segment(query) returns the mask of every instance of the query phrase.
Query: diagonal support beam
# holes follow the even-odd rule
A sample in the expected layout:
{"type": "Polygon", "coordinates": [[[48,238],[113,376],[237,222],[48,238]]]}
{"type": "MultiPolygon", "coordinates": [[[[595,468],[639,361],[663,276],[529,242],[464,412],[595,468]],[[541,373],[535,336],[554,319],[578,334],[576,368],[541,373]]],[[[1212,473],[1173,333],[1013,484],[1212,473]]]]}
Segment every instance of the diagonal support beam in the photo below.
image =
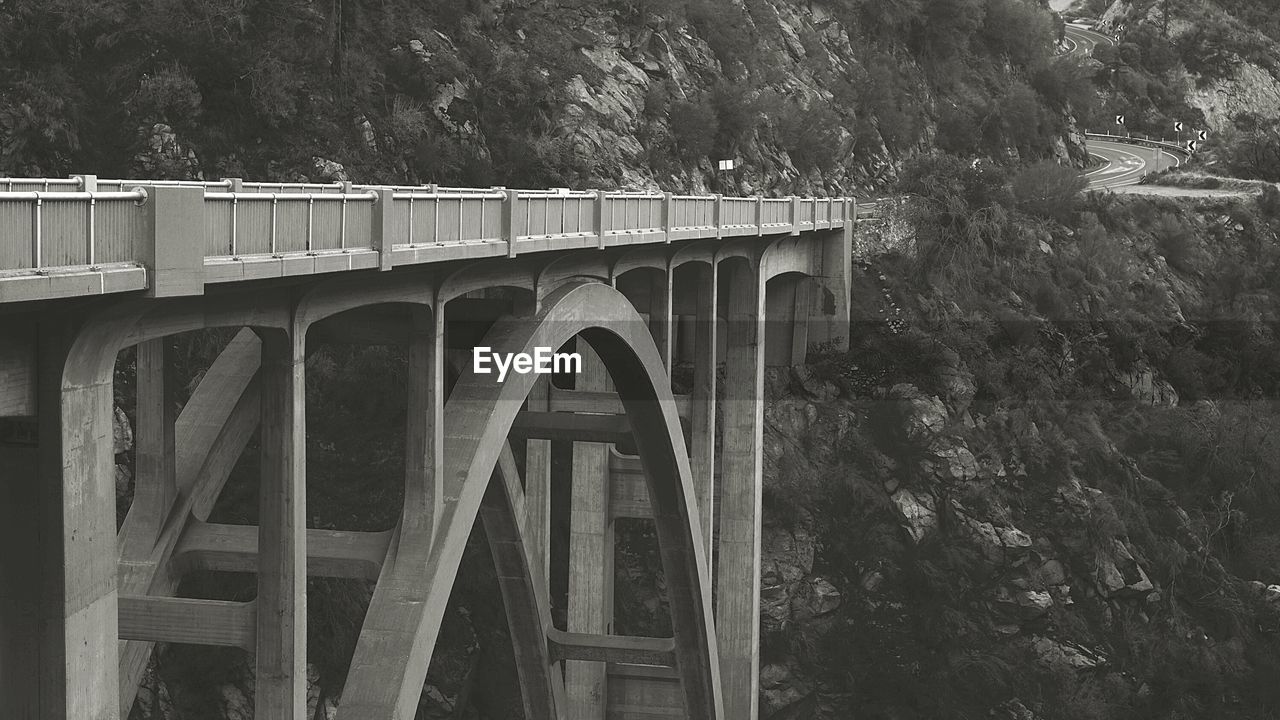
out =
{"type": "Polygon", "coordinates": [[[254,602],[235,602],[167,597],[121,596],[119,600],[119,635],[122,640],[133,640],[214,646],[237,647],[252,652],[255,646],[256,611],[254,602]]]}

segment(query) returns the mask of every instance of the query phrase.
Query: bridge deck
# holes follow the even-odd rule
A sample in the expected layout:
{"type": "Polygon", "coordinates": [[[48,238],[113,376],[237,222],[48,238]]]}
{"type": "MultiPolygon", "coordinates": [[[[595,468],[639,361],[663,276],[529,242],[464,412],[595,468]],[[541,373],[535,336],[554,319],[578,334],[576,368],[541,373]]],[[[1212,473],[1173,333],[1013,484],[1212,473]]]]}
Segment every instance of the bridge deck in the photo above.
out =
{"type": "Polygon", "coordinates": [[[331,184],[100,180],[88,175],[67,179],[0,179],[0,303],[149,290],[155,296],[199,295],[208,284],[505,256],[514,257],[525,253],[769,234],[797,234],[803,231],[840,228],[857,213],[852,198],[784,198],[700,196],[639,192],[487,189],[331,184]]]}

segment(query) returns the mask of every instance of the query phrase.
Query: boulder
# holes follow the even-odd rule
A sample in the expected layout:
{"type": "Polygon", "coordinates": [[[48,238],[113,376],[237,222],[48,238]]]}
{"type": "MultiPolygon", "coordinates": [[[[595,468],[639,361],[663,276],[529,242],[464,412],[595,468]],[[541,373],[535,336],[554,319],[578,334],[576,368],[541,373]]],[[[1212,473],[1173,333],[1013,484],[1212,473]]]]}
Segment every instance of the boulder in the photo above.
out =
{"type": "Polygon", "coordinates": [[[944,481],[965,481],[975,479],[978,474],[978,464],[972,453],[961,440],[949,437],[938,437],[930,443],[926,456],[921,462],[922,471],[944,481]]]}
{"type": "Polygon", "coordinates": [[[1280,585],[1274,584],[1267,584],[1261,581],[1256,580],[1248,581],[1248,585],[1254,596],[1268,603],[1280,603],[1280,585]]]}
{"type": "Polygon", "coordinates": [[[797,676],[788,666],[777,663],[770,663],[760,667],[759,684],[761,704],[761,717],[773,716],[780,711],[802,700],[810,691],[809,685],[797,676]]]}
{"type": "Polygon", "coordinates": [[[148,130],[144,131],[145,137],[142,150],[133,157],[135,172],[144,177],[162,177],[166,176],[201,179],[201,170],[198,157],[194,149],[186,145],[178,136],[171,125],[163,123],[154,123],[148,130]]]}
{"type": "Polygon", "coordinates": [[[988,562],[997,565],[1012,564],[1026,557],[1033,544],[1031,537],[1016,527],[996,526],[989,522],[981,522],[966,517],[965,522],[988,562]]]}
{"type": "Polygon", "coordinates": [[[130,451],[133,447],[134,437],[130,422],[124,410],[117,406],[113,409],[113,453],[118,455],[130,451]]]}
{"type": "Polygon", "coordinates": [[[1178,403],[1179,395],[1169,382],[1156,376],[1153,370],[1143,367],[1139,367],[1128,371],[1121,371],[1116,373],[1116,380],[1128,389],[1132,397],[1141,404],[1159,407],[1175,407],[1178,403]]]}
{"type": "Polygon", "coordinates": [[[773,526],[767,526],[762,529],[761,552],[761,568],[762,582],[767,584],[790,583],[799,582],[812,571],[815,549],[814,540],[807,530],[800,528],[790,530],[773,526]]]}
{"type": "Polygon", "coordinates": [[[1092,669],[1106,664],[1106,658],[1101,654],[1073,643],[1058,641],[1051,638],[1035,636],[1032,640],[1031,646],[1039,661],[1046,666],[1052,668],[1065,668],[1079,671],[1092,669]]]}
{"type": "Polygon", "coordinates": [[[934,437],[944,429],[948,420],[947,410],[943,401],[935,396],[924,396],[914,385],[902,384],[893,387],[889,394],[897,400],[896,409],[900,419],[900,427],[908,439],[918,441],[934,437]]]}
{"type": "Polygon", "coordinates": [[[1001,720],[1040,720],[1039,716],[1026,707],[1019,699],[1013,698],[994,709],[991,714],[993,718],[998,718],[1001,720]]]}
{"type": "Polygon", "coordinates": [[[824,578],[817,577],[810,580],[810,592],[807,604],[807,608],[813,616],[820,616],[832,612],[840,606],[842,599],[842,595],[834,585],[824,578]]]}
{"type": "Polygon", "coordinates": [[[816,377],[806,365],[795,365],[791,367],[792,383],[811,399],[818,402],[829,402],[839,395],[839,389],[832,382],[816,377]]]}
{"type": "Polygon", "coordinates": [[[1154,586],[1143,569],[1134,558],[1125,543],[1117,539],[1112,541],[1110,548],[1098,552],[1095,560],[1097,584],[1102,595],[1107,598],[1118,598],[1142,596],[1152,591],[1154,586]]]}
{"type": "Polygon", "coordinates": [[[935,500],[932,496],[925,493],[917,493],[907,489],[900,489],[890,497],[898,507],[905,521],[905,526],[914,542],[918,543],[938,527],[938,517],[935,500]]]}
{"type": "Polygon", "coordinates": [[[760,604],[761,624],[768,629],[781,629],[791,618],[791,609],[793,601],[792,585],[779,583],[778,584],[762,585],[760,593],[760,604]]]}
{"type": "Polygon", "coordinates": [[[763,530],[761,546],[761,583],[760,600],[761,622],[766,629],[773,630],[781,629],[791,620],[793,604],[808,590],[800,586],[812,570],[815,550],[813,539],[804,528],[791,530],[767,525],[763,530]]]}
{"type": "Polygon", "coordinates": [[[1017,589],[1005,587],[999,587],[995,593],[995,601],[1005,614],[1022,621],[1032,620],[1046,615],[1053,605],[1053,600],[1048,592],[1025,589],[1017,589]]]}
{"type": "Polygon", "coordinates": [[[1059,560],[1050,558],[1042,562],[1036,571],[1039,582],[1045,585],[1060,585],[1065,583],[1067,575],[1065,566],[1059,560]]]}
{"type": "Polygon", "coordinates": [[[313,155],[312,159],[314,175],[321,181],[326,182],[332,182],[349,181],[350,179],[343,165],[335,161],[330,160],[313,155]]]}

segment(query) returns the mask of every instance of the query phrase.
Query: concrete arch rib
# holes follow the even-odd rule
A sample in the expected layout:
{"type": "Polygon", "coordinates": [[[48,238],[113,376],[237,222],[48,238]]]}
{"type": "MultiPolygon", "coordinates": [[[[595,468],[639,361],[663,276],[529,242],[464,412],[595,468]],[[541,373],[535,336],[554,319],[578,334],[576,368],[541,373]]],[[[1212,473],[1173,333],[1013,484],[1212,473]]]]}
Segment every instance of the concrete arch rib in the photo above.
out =
{"type": "MultiPolygon", "coordinates": [[[[667,386],[661,359],[642,319],[619,292],[597,282],[564,286],[549,295],[535,318],[499,320],[485,341],[498,352],[531,352],[534,347],[559,347],[579,333],[599,353],[614,380],[632,425],[648,480],[671,602],[677,666],[681,672],[688,716],[719,720],[723,714],[707,569],[690,470],[674,401],[667,386]]],[[[537,377],[517,374],[498,384],[495,376],[467,372],[457,381],[444,415],[451,420],[445,435],[444,504],[439,533],[429,549],[400,547],[390,553],[358,642],[340,712],[349,719],[390,720],[412,717],[428,668],[439,627],[467,539],[498,464],[510,427],[537,377]]]]}
{"type": "Polygon", "coordinates": [[[531,571],[537,565],[534,552],[527,541],[522,521],[524,497],[516,462],[508,444],[504,443],[497,470],[500,482],[491,482],[481,505],[480,515],[499,582],[511,636],[527,720],[563,720],[566,706],[562,675],[552,666],[546,636],[553,627],[546,584],[542,575],[531,571]]]}

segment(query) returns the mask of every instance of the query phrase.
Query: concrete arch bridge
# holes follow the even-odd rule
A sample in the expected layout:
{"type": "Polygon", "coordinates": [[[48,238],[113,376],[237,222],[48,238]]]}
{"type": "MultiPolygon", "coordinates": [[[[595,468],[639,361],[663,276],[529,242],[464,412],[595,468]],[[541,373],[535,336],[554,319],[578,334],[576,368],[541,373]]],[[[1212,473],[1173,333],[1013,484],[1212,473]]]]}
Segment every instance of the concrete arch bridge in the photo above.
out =
{"type": "Polygon", "coordinates": [[[0,180],[0,529],[0,717],[85,720],[126,718],[155,643],[240,647],[254,655],[258,720],[303,720],[306,710],[307,577],[355,578],[376,582],[342,695],[338,717],[369,720],[413,718],[467,537],[482,522],[501,586],[527,718],[756,718],[764,367],[798,362],[813,341],[847,342],[851,240],[856,206],[852,199],[744,198],[637,193],[215,182],[109,181],[81,175],[69,179],[0,180]],[[403,501],[395,526],[378,533],[307,528],[306,386],[307,350],[325,343],[398,345],[408,354],[403,501]],[[651,520],[658,536],[673,630],[667,639],[613,634],[613,522],[627,517],[651,520]],[[136,347],[136,489],[122,526],[117,527],[113,442],[114,370],[119,352],[136,347]],[[208,517],[234,465],[256,433],[259,448],[258,526],[211,523],[208,517]],[[238,329],[184,404],[177,403],[172,335],[210,328],[238,329]],[[583,366],[563,388],[543,373],[479,373],[471,349],[479,344],[506,358],[544,348],[577,350],[583,366]],[[176,596],[183,577],[194,571],[255,573],[257,597],[239,602],[176,596]],[[567,619],[553,622],[546,579],[555,561],[568,563],[567,619]],[[552,558],[548,533],[555,503],[567,503],[571,534],[567,558],[552,558]],[[572,448],[571,492],[553,499],[551,447],[572,448]],[[678,365],[693,368],[692,390],[674,395],[671,372],[678,365]]]}

